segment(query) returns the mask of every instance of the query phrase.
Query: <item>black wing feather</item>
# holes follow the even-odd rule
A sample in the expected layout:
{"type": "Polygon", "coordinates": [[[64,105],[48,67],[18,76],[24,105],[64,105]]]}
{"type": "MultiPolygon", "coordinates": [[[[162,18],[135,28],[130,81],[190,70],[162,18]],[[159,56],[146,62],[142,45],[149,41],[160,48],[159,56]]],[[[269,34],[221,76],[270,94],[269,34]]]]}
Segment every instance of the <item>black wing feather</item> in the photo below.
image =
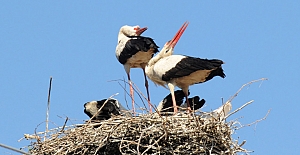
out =
{"type": "Polygon", "coordinates": [[[211,70],[211,72],[207,78],[206,77],[206,82],[215,76],[220,76],[224,78],[225,76],[221,65],[224,63],[222,60],[214,59],[210,59],[212,60],[198,58],[186,56],[186,57],[181,60],[176,66],[167,72],[162,76],[162,80],[167,81],[168,81],[174,78],[179,78],[185,76],[187,76],[196,71],[203,70],[211,70]]]}
{"type": "Polygon", "coordinates": [[[111,118],[113,114],[114,115],[121,115],[120,110],[116,104],[117,101],[113,99],[108,99],[107,103],[103,106],[107,99],[104,99],[100,101],[97,101],[97,103],[96,107],[97,111],[93,111],[92,113],[89,110],[88,112],[85,108],[84,110],[84,114],[85,112],[90,118],[94,115],[92,114],[93,113],[95,113],[102,107],[101,111],[92,119],[95,120],[106,120],[111,118]]]}
{"type": "Polygon", "coordinates": [[[194,96],[196,97],[190,98],[188,99],[191,107],[191,110],[197,110],[201,108],[205,103],[206,101],[203,99],[201,99],[201,101],[199,96],[194,96]]]}
{"type": "Polygon", "coordinates": [[[136,53],[140,51],[143,52],[148,52],[151,48],[154,49],[154,53],[157,53],[159,48],[156,44],[152,38],[140,36],[129,36],[130,40],[128,40],[123,50],[120,54],[119,58],[118,58],[120,63],[123,64],[125,64],[129,58],[136,54],[136,53]]]}
{"type": "MultiPolygon", "coordinates": [[[[174,112],[173,104],[172,99],[171,93],[167,95],[163,100],[163,105],[161,113],[162,112],[174,112]]],[[[174,92],[176,103],[177,106],[181,106],[181,104],[182,104],[185,97],[185,95],[183,91],[181,90],[177,90],[174,92]]]]}
{"type": "MultiPolygon", "coordinates": [[[[170,107],[174,106],[173,105],[171,93],[169,94],[163,99],[163,103],[162,112],[174,112],[174,109],[170,107]]],[[[178,90],[174,92],[175,97],[176,101],[176,105],[179,106],[183,103],[183,100],[185,96],[184,92],[182,90],[178,90]]]]}

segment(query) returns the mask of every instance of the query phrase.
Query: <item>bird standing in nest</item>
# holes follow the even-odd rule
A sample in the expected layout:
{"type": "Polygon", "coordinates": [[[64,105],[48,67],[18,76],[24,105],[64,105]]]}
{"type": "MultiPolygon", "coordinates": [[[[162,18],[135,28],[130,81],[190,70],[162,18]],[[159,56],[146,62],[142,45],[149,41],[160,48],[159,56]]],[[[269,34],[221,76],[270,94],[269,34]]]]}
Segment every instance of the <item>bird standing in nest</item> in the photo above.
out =
{"type": "Polygon", "coordinates": [[[133,114],[135,115],[134,99],[132,83],[130,75],[130,69],[133,68],[142,68],[143,71],[148,100],[149,110],[150,114],[152,111],[152,107],[150,101],[149,85],[148,82],[145,72],[145,67],[150,59],[152,58],[154,54],[158,52],[158,48],[159,48],[153,40],[152,38],[140,36],[143,32],[147,30],[147,27],[141,28],[138,26],[132,26],[124,25],[126,26],[122,26],[119,32],[118,37],[118,43],[116,49],[116,56],[119,62],[123,65],[127,75],[130,87],[130,95],[132,100],[132,104],[133,114]]]}
{"type": "Polygon", "coordinates": [[[189,86],[194,84],[203,83],[208,81],[212,79],[213,77],[218,76],[225,78],[225,75],[222,68],[223,61],[216,59],[211,59],[211,60],[188,56],[182,55],[173,55],[175,45],[176,45],[182,34],[188,25],[188,23],[184,23],[184,24],[172,40],[167,42],[159,53],[151,59],[146,67],[146,74],[155,84],[160,85],[166,87],[166,84],[169,88],[172,96],[172,100],[174,109],[174,115],[178,112],[174,90],[176,86],[182,89],[185,95],[186,100],[187,104],[188,110],[191,111],[191,107],[189,102],[188,97],[189,86]]]}

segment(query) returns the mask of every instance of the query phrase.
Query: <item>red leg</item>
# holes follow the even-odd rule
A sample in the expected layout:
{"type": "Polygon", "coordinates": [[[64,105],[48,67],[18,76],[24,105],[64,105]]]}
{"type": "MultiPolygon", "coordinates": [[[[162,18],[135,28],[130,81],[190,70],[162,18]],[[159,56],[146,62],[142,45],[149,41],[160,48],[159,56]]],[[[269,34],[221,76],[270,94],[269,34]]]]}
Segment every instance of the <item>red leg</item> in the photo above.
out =
{"type": "Polygon", "coordinates": [[[188,89],[189,88],[185,88],[183,89],[182,89],[185,95],[187,106],[187,112],[191,112],[192,111],[191,108],[188,98],[188,94],[189,96],[188,92],[189,94],[188,89]]]}
{"type": "Polygon", "coordinates": [[[131,78],[130,80],[130,76],[131,75],[127,74],[128,75],[128,79],[130,87],[130,94],[132,102],[132,108],[134,117],[135,116],[135,112],[134,99],[134,93],[131,78]]]}
{"type": "Polygon", "coordinates": [[[150,101],[150,97],[149,88],[148,82],[145,71],[145,68],[142,68],[143,70],[145,82],[145,85],[148,99],[149,112],[152,113],[152,106],[150,101]]]}
{"type": "Polygon", "coordinates": [[[174,110],[174,114],[175,116],[178,112],[178,109],[176,103],[174,92],[174,85],[170,83],[168,83],[168,86],[170,90],[172,98],[173,106],[174,110]]]}
{"type": "Polygon", "coordinates": [[[187,105],[187,112],[191,112],[192,111],[189,103],[188,96],[185,94],[186,101],[187,105]]]}

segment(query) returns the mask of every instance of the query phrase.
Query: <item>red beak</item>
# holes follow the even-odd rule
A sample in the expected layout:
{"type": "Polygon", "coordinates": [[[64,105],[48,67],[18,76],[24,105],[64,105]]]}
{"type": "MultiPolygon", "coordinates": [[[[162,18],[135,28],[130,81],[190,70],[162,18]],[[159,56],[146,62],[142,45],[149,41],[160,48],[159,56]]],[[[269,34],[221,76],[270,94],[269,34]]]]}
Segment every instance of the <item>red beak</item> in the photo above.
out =
{"type": "Polygon", "coordinates": [[[171,41],[169,43],[169,47],[170,45],[173,49],[177,43],[182,35],[186,29],[189,23],[190,22],[185,22],[182,26],[178,31],[171,41]]]}
{"type": "Polygon", "coordinates": [[[147,30],[147,27],[143,27],[145,28],[140,28],[136,30],[136,34],[139,36],[145,31],[147,30]]]}

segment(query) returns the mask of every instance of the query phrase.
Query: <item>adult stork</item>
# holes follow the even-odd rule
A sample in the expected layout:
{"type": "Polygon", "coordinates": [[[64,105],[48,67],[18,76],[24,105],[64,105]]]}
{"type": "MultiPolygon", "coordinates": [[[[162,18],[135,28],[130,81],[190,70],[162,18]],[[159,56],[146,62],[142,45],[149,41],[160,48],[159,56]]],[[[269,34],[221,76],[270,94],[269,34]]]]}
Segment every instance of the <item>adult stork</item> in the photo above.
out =
{"type": "MultiPolygon", "coordinates": [[[[172,55],[175,46],[182,35],[176,34],[174,38],[166,43],[161,51],[149,61],[146,67],[146,74],[155,84],[164,86],[164,87],[168,86],[171,92],[174,110],[175,115],[178,111],[176,104],[176,101],[174,93],[175,86],[181,88],[185,94],[188,110],[191,110],[190,105],[188,99],[188,94],[189,86],[195,84],[199,83],[203,83],[211,79],[216,76],[225,77],[222,67],[223,61],[216,59],[211,59],[211,60],[182,55],[172,55]]],[[[181,34],[186,30],[181,28],[181,29],[181,34]]]]}
{"type": "Polygon", "coordinates": [[[132,104],[133,114],[135,114],[134,99],[132,83],[130,75],[130,69],[133,68],[142,68],[144,75],[145,85],[147,93],[149,109],[150,114],[152,111],[152,106],[151,108],[149,89],[147,78],[145,72],[145,67],[148,62],[153,56],[154,54],[158,52],[158,48],[159,48],[153,40],[152,38],[140,36],[143,32],[147,30],[147,27],[141,28],[138,26],[132,26],[124,25],[126,26],[122,26],[119,32],[118,37],[118,43],[116,49],[116,56],[119,62],[123,65],[127,75],[130,87],[130,95],[132,100],[132,104]]]}

